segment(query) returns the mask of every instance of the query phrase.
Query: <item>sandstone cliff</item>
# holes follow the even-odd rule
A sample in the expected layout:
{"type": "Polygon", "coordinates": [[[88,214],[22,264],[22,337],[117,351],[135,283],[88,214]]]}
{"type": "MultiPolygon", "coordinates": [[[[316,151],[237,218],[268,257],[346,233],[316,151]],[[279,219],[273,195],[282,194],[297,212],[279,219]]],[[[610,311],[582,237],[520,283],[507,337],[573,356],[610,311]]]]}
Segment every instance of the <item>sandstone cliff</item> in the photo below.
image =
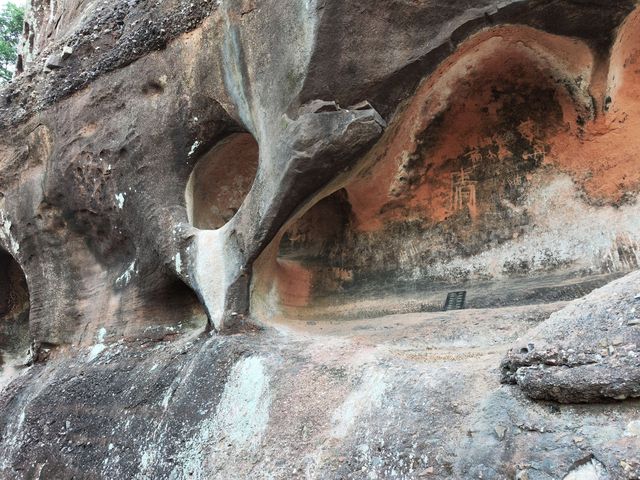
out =
{"type": "Polygon", "coordinates": [[[640,261],[640,9],[635,1],[569,0],[367,0],[242,0],[162,1],[30,0],[16,78],[0,92],[0,475],[4,478],[436,478],[599,479],[640,478],[640,278],[636,272],[640,261]],[[441,312],[448,292],[466,291],[464,311],[441,312]]]}

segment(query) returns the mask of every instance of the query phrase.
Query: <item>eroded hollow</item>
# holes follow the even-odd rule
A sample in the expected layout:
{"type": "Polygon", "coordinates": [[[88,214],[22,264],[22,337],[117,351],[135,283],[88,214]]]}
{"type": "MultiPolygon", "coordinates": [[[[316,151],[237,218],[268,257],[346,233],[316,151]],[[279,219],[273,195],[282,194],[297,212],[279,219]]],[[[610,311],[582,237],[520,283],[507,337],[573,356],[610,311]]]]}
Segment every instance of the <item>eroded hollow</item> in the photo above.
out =
{"type": "Polygon", "coordinates": [[[23,364],[30,345],[29,328],[29,319],[30,301],[29,292],[25,276],[20,266],[8,252],[0,248],[0,367],[5,364],[23,364]]]}
{"type": "Polygon", "coordinates": [[[185,195],[189,220],[196,228],[205,229],[218,229],[228,222],[235,214],[249,192],[254,181],[258,167],[259,153],[258,145],[253,136],[247,133],[237,133],[229,136],[217,144],[199,160],[192,172],[188,182],[185,195]]]}
{"type": "MultiPolygon", "coordinates": [[[[272,249],[274,285],[256,281],[256,298],[273,313],[295,318],[331,318],[441,309],[448,291],[467,290],[467,307],[483,307],[557,301],[579,297],[613,278],[638,267],[639,209],[636,198],[640,185],[638,161],[628,150],[640,148],[637,129],[623,125],[639,106],[637,99],[626,98],[625,115],[606,116],[605,97],[608,62],[600,63],[586,44],[523,27],[498,27],[472,38],[421,85],[413,98],[396,117],[379,143],[370,153],[355,176],[288,227],[278,247],[272,249]]],[[[633,66],[634,49],[617,46],[615,51],[630,59],[625,63],[633,66]]]]}

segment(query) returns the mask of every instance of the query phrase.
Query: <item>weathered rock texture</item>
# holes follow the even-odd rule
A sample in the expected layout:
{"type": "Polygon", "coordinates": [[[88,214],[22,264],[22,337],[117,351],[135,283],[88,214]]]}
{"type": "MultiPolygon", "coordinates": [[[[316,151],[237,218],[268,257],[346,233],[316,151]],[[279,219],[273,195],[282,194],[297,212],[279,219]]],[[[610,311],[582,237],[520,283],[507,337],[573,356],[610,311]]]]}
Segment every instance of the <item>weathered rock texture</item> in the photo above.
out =
{"type": "Polygon", "coordinates": [[[613,282],[554,314],[537,328],[530,331],[520,344],[512,348],[503,362],[503,380],[516,383],[532,398],[553,400],[566,403],[618,400],[640,397],[640,273],[635,273],[620,280],[613,282]]]}
{"type": "Polygon", "coordinates": [[[640,232],[640,8],[633,0],[382,1],[323,0],[114,1],[34,0],[26,20],[17,77],[0,94],[0,465],[3,478],[571,478],[640,478],[640,452],[637,294],[640,232]],[[450,290],[466,290],[469,312],[437,313],[450,290]],[[619,277],[614,283],[562,307],[619,277]]]}
{"type": "MultiPolygon", "coordinates": [[[[280,282],[276,303],[283,307],[311,307],[311,315],[338,302],[348,303],[379,299],[390,292],[421,297],[420,308],[439,308],[442,294],[433,302],[425,292],[450,289],[453,284],[489,285],[470,299],[477,306],[508,301],[521,302],[562,292],[544,292],[544,286],[579,290],[597,276],[637,269],[638,210],[635,199],[639,178],[636,171],[637,115],[636,75],[618,65],[633,62],[625,44],[637,29],[635,15],[628,19],[609,55],[590,49],[587,43],[519,26],[496,26],[467,39],[418,89],[412,98],[398,111],[383,137],[362,161],[362,167],[333,194],[316,205],[285,232],[278,255],[280,282]],[[519,297],[508,292],[495,292],[491,285],[504,278],[519,284],[519,297]],[[533,285],[540,290],[526,294],[533,285]]],[[[303,309],[291,315],[307,314],[303,309]]],[[[379,308],[395,308],[387,303],[379,308]]]]}

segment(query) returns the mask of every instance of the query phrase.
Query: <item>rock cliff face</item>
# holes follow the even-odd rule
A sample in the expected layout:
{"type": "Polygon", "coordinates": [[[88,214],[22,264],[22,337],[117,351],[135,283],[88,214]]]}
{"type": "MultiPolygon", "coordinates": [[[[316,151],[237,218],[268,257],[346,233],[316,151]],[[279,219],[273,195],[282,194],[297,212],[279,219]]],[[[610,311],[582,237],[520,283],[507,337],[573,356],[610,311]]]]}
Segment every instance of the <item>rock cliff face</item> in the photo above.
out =
{"type": "Polygon", "coordinates": [[[636,272],[640,259],[640,9],[635,1],[531,0],[477,1],[389,0],[240,0],[164,1],[30,0],[15,80],[0,92],[0,476],[6,478],[386,478],[640,479],[640,278],[636,272]],[[469,311],[440,312],[448,292],[463,290],[469,311]]]}

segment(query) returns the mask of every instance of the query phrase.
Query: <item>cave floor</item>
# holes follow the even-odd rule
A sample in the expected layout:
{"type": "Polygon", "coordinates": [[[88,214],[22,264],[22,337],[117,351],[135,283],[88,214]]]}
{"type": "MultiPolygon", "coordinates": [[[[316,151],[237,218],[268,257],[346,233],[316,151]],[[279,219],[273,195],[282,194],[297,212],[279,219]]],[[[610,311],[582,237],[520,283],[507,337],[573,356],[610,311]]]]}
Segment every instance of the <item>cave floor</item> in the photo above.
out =
{"type": "Polygon", "coordinates": [[[280,321],[298,319],[309,322],[318,321],[333,323],[338,316],[343,322],[374,317],[382,317],[394,314],[416,312],[440,312],[443,308],[448,292],[466,291],[465,309],[479,311],[488,309],[487,315],[492,316],[501,307],[520,306],[526,308],[530,306],[560,303],[580,298],[625,274],[624,272],[585,275],[579,272],[544,273],[536,276],[517,276],[506,279],[481,280],[446,284],[431,283],[426,286],[415,285],[410,289],[399,289],[379,287],[346,290],[341,294],[328,297],[321,296],[314,299],[311,306],[289,308],[284,306],[280,321]]]}
{"type": "Polygon", "coordinates": [[[455,352],[494,352],[499,356],[503,354],[511,343],[539,323],[545,320],[554,312],[564,307],[568,302],[561,301],[549,303],[491,308],[427,312],[402,313],[373,318],[346,320],[322,320],[314,321],[284,320],[275,325],[275,330],[294,337],[307,338],[313,341],[323,342],[323,337],[346,339],[358,346],[387,347],[390,351],[403,355],[413,351],[420,355],[415,359],[438,359],[443,351],[448,353],[440,358],[466,358],[457,356],[455,352]]]}

